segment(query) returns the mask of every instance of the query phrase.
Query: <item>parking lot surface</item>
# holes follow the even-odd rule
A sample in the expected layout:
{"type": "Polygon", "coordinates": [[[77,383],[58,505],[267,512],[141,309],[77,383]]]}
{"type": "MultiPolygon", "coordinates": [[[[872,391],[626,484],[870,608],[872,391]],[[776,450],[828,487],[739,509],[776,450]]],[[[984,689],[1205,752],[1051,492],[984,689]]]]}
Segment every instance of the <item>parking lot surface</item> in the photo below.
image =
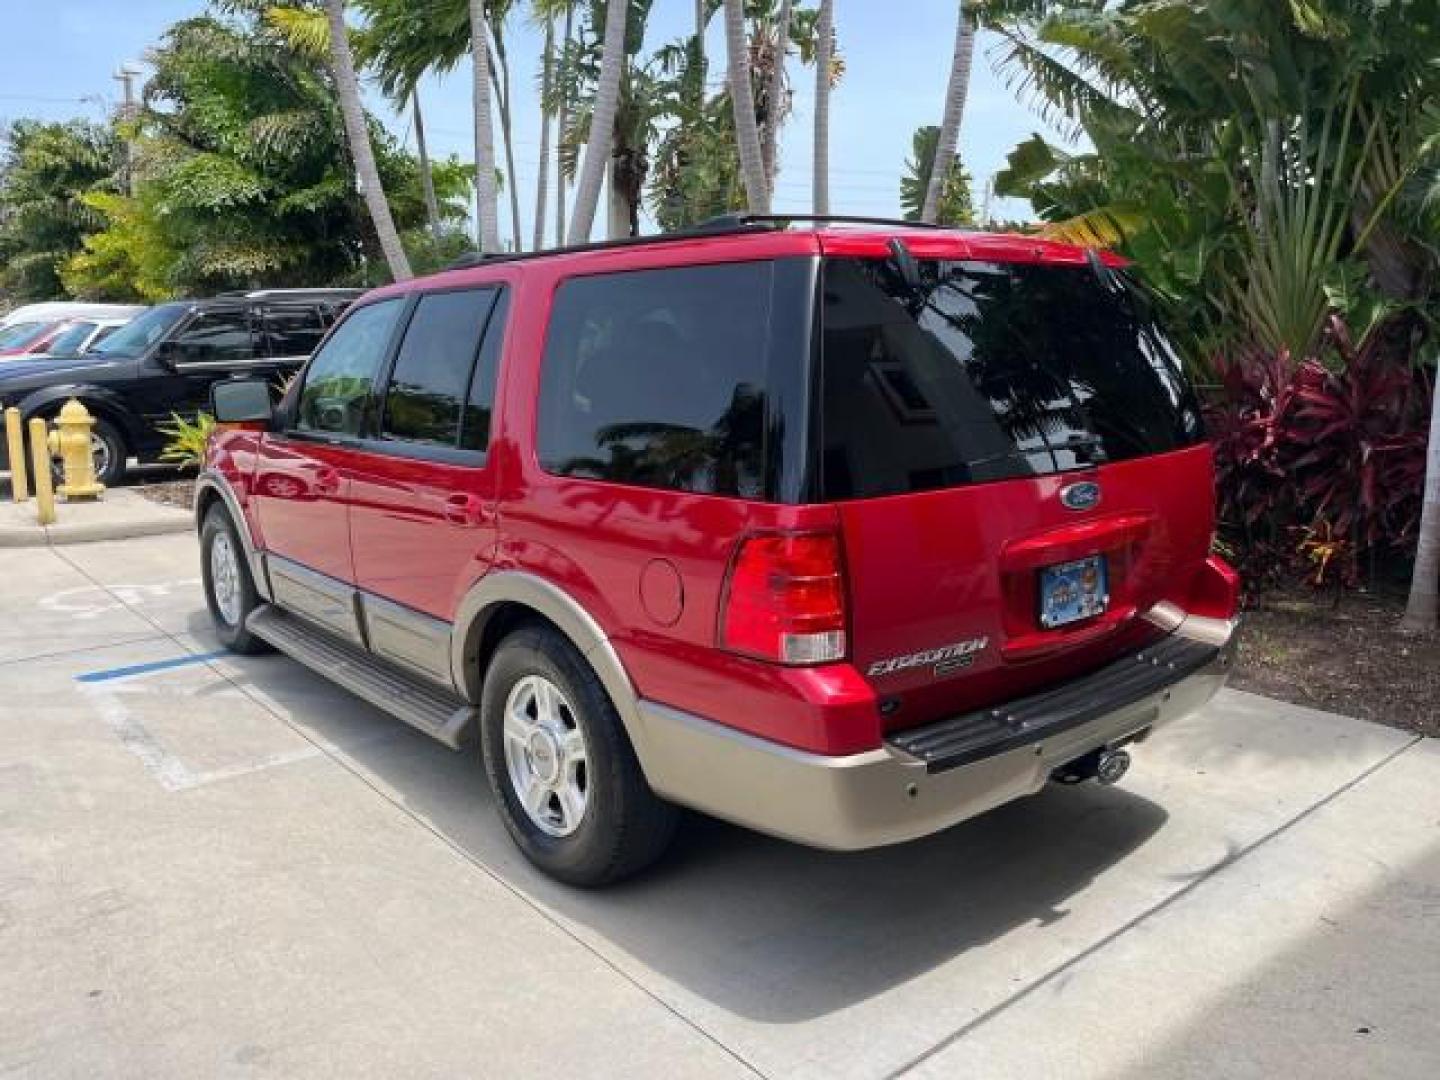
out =
{"type": "Polygon", "coordinates": [[[711,821],[691,820],[671,858],[646,877],[603,892],[576,892],[541,878],[516,854],[492,810],[478,759],[443,748],[280,656],[241,658],[218,653],[200,593],[194,538],[168,537],[4,552],[0,594],[0,1074],[39,1077],[350,1076],[969,1077],[1436,1077],[1440,1064],[1440,746],[1396,731],[1234,692],[1144,745],[1120,787],[1057,787],[923,842],[850,856],[814,852],[711,821]]]}

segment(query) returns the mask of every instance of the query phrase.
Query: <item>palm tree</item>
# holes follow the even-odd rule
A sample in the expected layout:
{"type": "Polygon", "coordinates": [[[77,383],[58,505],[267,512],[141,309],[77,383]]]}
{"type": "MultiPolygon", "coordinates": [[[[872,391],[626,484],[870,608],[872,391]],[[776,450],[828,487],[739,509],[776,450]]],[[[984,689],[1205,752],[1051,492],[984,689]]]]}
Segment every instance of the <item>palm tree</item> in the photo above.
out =
{"type": "Polygon", "coordinates": [[[734,115],[739,156],[748,209],[752,214],[767,214],[769,210],[769,186],[766,175],[756,115],[742,0],[725,0],[724,8],[728,63],[728,80],[734,115]]]}
{"type": "Polygon", "coordinates": [[[496,252],[500,250],[493,125],[491,110],[491,80],[489,38],[484,0],[469,0],[468,7],[473,65],[473,100],[475,131],[477,202],[480,248],[482,252],[496,252]]]}
{"type": "Polygon", "coordinates": [[[833,0],[821,0],[817,33],[815,106],[813,164],[813,213],[826,214],[830,213],[829,196],[829,132],[832,55],[834,42],[834,23],[833,0]]]}
{"type": "MultiPolygon", "coordinates": [[[[975,23],[966,0],[960,0],[954,55],[947,88],[944,110],[935,161],[947,163],[953,161],[968,93],[975,40],[975,23]]],[[[932,169],[921,214],[921,220],[928,223],[935,222],[947,173],[945,169],[932,169]]]]}
{"type": "Polygon", "coordinates": [[[412,87],[409,95],[415,132],[420,176],[428,223],[433,238],[438,242],[442,239],[442,228],[439,211],[439,207],[428,150],[422,110],[417,87],[412,87]]]}
{"type": "Polygon", "coordinates": [[[554,15],[548,15],[544,17],[545,29],[541,79],[541,114],[540,157],[536,188],[536,204],[534,218],[533,249],[538,250],[544,247],[544,237],[549,174],[551,131],[551,111],[548,104],[551,97],[555,61],[554,52],[554,15]]]}
{"type": "MultiPolygon", "coordinates": [[[[558,99],[555,111],[557,140],[555,234],[555,242],[558,247],[565,243],[566,221],[566,174],[559,164],[558,141],[565,139],[570,101],[568,89],[557,84],[558,99]]],[[[564,5],[564,28],[559,57],[563,60],[569,53],[573,37],[573,26],[574,4],[568,0],[564,5]]]]}
{"type": "Polygon", "coordinates": [[[523,248],[518,187],[514,151],[511,83],[504,29],[504,25],[512,7],[514,0],[485,0],[489,7],[487,25],[493,50],[489,65],[489,71],[500,119],[502,147],[505,158],[505,174],[508,179],[508,194],[514,246],[517,251],[523,248]]]}
{"type": "Polygon", "coordinates": [[[396,281],[410,278],[413,274],[401,243],[380,178],[361,103],[358,83],[346,25],[344,0],[325,0],[330,37],[330,50],[336,87],[350,151],[365,201],[392,276],[396,281]]]}
{"type": "Polygon", "coordinates": [[[1436,386],[1432,401],[1423,502],[1416,557],[1406,611],[1401,624],[1401,630],[1416,633],[1429,633],[1435,630],[1440,607],[1440,598],[1436,595],[1440,587],[1440,386],[1436,386]]]}
{"type": "Polygon", "coordinates": [[[781,100],[785,92],[785,64],[789,41],[792,7],[792,0],[782,0],[776,28],[774,52],[767,96],[768,113],[762,146],[762,156],[767,182],[768,197],[773,201],[777,171],[777,141],[783,113],[781,100]]]}
{"type": "MultiPolygon", "coordinates": [[[[616,114],[619,103],[620,81],[626,61],[626,28],[629,5],[628,0],[607,0],[601,68],[583,164],[578,182],[568,240],[573,244],[589,239],[611,150],[616,114]]],[[[471,0],[473,6],[480,0],[471,0]]]]}

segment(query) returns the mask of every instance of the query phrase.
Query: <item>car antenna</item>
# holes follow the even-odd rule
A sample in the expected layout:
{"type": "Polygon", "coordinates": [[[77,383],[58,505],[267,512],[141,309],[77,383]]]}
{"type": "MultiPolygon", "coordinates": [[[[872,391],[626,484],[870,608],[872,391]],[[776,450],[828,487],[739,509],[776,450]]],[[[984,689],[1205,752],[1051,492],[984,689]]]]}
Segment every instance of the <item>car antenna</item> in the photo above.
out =
{"type": "Polygon", "coordinates": [[[903,282],[913,292],[919,292],[923,286],[919,266],[913,254],[904,240],[898,237],[893,237],[888,240],[887,246],[903,282]]]}

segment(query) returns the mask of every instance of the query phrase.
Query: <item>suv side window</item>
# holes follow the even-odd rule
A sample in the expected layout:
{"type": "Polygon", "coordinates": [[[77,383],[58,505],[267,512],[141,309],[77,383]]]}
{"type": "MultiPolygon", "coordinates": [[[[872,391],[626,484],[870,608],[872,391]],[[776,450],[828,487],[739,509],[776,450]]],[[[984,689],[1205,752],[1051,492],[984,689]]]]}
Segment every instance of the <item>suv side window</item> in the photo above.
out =
{"type": "Polygon", "coordinates": [[[298,405],[295,427],[297,431],[356,436],[360,434],[364,423],[374,380],[387,354],[397,322],[407,302],[403,297],[394,297],[355,309],[336,330],[306,368],[298,405]]]}
{"type": "Polygon", "coordinates": [[[502,289],[490,313],[479,357],[470,383],[465,415],[461,432],[461,446],[465,449],[483,452],[488,451],[499,366],[508,312],[508,291],[502,289]]]}
{"type": "Polygon", "coordinates": [[[700,493],[761,498],[765,487],[766,375],[774,265],[767,261],[616,273],[568,280],[556,293],[543,363],[537,444],[541,466],[551,473],[700,493]]]}
{"type": "Polygon", "coordinates": [[[312,353],[324,334],[326,326],[318,307],[309,305],[294,306],[265,309],[263,323],[270,356],[278,358],[303,358],[312,353]]]}
{"type": "Polygon", "coordinates": [[[198,314],[173,340],[171,356],[178,365],[203,364],[220,365],[245,363],[255,359],[256,349],[248,312],[243,310],[209,312],[198,314]]]}
{"type": "MultiPolygon", "coordinates": [[[[382,437],[451,448],[460,446],[467,399],[486,324],[495,301],[496,288],[477,288],[425,294],[419,299],[400,346],[386,392],[382,430],[382,437]]],[[[488,443],[488,410],[485,415],[486,439],[488,443]]]]}

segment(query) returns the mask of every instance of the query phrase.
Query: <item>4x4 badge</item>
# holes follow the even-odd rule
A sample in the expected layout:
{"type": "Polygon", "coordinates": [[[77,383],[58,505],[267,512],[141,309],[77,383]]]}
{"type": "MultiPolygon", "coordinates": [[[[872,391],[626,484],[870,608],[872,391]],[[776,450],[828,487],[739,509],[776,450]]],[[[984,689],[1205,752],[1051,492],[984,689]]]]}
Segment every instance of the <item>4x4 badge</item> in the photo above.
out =
{"type": "Polygon", "coordinates": [[[1069,509],[1079,511],[1092,509],[1099,505],[1101,500],[1101,490],[1099,484],[1089,481],[1084,481],[1068,485],[1060,490],[1060,498],[1063,504],[1069,509]]]}

